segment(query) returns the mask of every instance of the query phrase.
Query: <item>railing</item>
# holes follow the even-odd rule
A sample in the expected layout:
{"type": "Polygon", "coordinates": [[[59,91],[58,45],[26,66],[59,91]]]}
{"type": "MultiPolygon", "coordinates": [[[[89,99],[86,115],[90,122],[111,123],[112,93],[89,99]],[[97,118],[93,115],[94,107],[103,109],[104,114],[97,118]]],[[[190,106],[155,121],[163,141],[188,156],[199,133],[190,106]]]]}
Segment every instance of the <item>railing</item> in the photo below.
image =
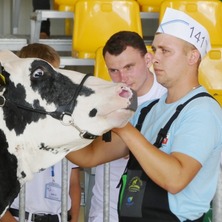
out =
{"type": "MultiPolygon", "coordinates": [[[[67,210],[68,186],[68,182],[67,184],[68,178],[68,162],[66,158],[63,158],[62,161],[62,189],[61,196],[62,194],[61,203],[61,222],[67,222],[67,210]]],[[[25,220],[25,184],[24,184],[21,189],[19,195],[19,222],[24,222],[25,220]]]]}

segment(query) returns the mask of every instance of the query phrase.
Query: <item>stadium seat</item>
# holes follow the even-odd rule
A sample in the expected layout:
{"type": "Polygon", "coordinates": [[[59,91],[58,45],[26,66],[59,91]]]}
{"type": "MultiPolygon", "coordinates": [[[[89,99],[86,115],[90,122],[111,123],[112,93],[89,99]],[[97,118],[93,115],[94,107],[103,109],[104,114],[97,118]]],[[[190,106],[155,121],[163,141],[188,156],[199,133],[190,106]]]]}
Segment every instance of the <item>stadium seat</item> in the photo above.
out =
{"type": "Polygon", "coordinates": [[[96,51],[95,61],[94,70],[94,76],[110,81],[111,81],[111,79],[109,75],[108,70],[105,63],[102,53],[103,47],[99,47],[96,51]]]}
{"type": "Polygon", "coordinates": [[[151,53],[153,53],[153,51],[151,45],[146,45],[147,51],[151,53]]]}
{"type": "Polygon", "coordinates": [[[165,0],[137,0],[138,4],[139,2],[140,7],[140,11],[143,12],[159,12],[160,10],[160,4],[165,0]]]}
{"type": "Polygon", "coordinates": [[[64,8],[68,7],[66,8],[74,9],[74,6],[77,0],[54,0],[54,4],[55,4],[59,7],[64,8]]]}
{"type": "Polygon", "coordinates": [[[74,9],[75,16],[74,23],[72,47],[72,56],[79,58],[95,58],[96,51],[99,47],[103,46],[110,36],[116,32],[124,30],[134,31],[138,33],[142,36],[142,27],[141,23],[139,6],[137,2],[129,0],[128,1],[124,0],[78,0],[75,5],[75,11],[74,9]]]}
{"type": "Polygon", "coordinates": [[[183,11],[188,14],[194,18],[206,27],[209,32],[211,41],[211,44],[215,46],[222,45],[222,2],[218,0],[164,0],[161,5],[160,12],[159,20],[160,22],[162,18],[166,8],[169,7],[183,11]]]}
{"type": "Polygon", "coordinates": [[[213,97],[222,105],[222,47],[213,47],[204,58],[201,63],[199,69],[199,80],[200,84],[204,86],[213,97]]]}

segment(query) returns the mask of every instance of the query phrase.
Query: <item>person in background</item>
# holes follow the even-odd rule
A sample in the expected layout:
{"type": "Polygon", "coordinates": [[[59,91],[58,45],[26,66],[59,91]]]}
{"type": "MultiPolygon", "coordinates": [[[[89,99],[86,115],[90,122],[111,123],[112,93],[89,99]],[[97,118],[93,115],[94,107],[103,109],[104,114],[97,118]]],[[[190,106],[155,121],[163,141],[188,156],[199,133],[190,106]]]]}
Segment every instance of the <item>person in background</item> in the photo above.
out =
{"type": "MultiPolygon", "coordinates": [[[[120,31],[111,36],[109,40],[106,43],[103,49],[103,56],[110,76],[113,82],[121,82],[125,83],[130,87],[137,92],[138,100],[139,105],[146,101],[158,98],[166,93],[166,89],[157,82],[155,74],[150,71],[150,68],[152,64],[152,55],[148,52],[143,39],[138,33],[129,31],[120,31]]],[[[128,161],[128,157],[126,157],[110,162],[110,210],[109,208],[110,216],[110,222],[118,222],[117,206],[119,191],[118,185],[122,174],[128,161]]],[[[95,184],[92,191],[91,207],[89,213],[89,222],[103,222],[103,195],[104,173],[104,164],[96,166],[95,171],[95,184]]]]}
{"type": "Polygon", "coordinates": [[[218,102],[208,94],[206,89],[198,83],[198,68],[203,58],[211,48],[208,32],[203,25],[185,13],[168,7],[153,40],[152,47],[154,53],[152,61],[157,81],[163,86],[167,88],[167,92],[155,104],[150,101],[144,103],[139,107],[131,120],[125,127],[112,129],[112,142],[104,142],[101,137],[96,138],[92,143],[80,150],[71,152],[66,156],[70,161],[82,167],[91,167],[130,155],[126,169],[122,177],[118,206],[119,222],[203,222],[204,214],[210,209],[210,204],[215,194],[219,176],[222,145],[222,111],[218,102]],[[174,113],[179,114],[170,125],[169,129],[164,131],[166,123],[171,119],[174,113]],[[148,113],[140,112],[149,108],[148,113]]]}
{"type": "MultiPolygon", "coordinates": [[[[54,165],[40,172],[35,174],[32,180],[26,183],[25,217],[27,222],[41,222],[45,221],[52,222],[57,222],[61,221],[61,199],[62,177],[62,160],[54,165]]],[[[69,189],[68,204],[67,221],[72,222],[78,222],[80,207],[81,195],[80,176],[79,167],[75,165],[68,161],[68,191],[69,189]]],[[[58,53],[51,47],[47,45],[39,43],[34,43],[23,47],[17,54],[20,58],[40,58],[45,60],[51,64],[54,68],[59,68],[60,62],[60,57],[58,53]]],[[[0,222],[14,222],[18,221],[19,211],[19,197],[17,197],[12,204],[10,208],[0,220],[0,222]]]]}
{"type": "MultiPolygon", "coordinates": [[[[50,10],[50,0],[32,0],[33,10],[33,11],[40,10],[50,10]]],[[[42,39],[46,39],[50,37],[50,20],[48,19],[46,20],[41,22],[40,37],[42,39]]]]}
{"type": "Polygon", "coordinates": [[[28,45],[23,47],[20,51],[17,52],[17,55],[21,58],[40,58],[45,60],[51,64],[54,68],[59,68],[60,64],[60,57],[58,53],[50,46],[45,44],[37,43],[31,43],[33,44],[28,44],[28,45]]]}

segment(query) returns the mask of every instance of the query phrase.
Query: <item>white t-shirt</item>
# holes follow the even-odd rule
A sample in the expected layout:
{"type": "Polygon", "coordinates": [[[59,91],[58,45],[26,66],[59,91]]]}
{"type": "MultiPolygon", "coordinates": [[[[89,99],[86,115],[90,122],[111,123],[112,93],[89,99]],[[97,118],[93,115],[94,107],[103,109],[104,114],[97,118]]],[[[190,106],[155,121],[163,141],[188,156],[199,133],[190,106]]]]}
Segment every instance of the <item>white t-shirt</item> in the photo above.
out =
{"type": "MultiPolygon", "coordinates": [[[[127,159],[122,158],[117,160],[110,162],[110,210],[109,208],[110,216],[110,222],[117,222],[118,220],[117,206],[119,193],[119,188],[117,188],[117,186],[119,182],[128,161],[128,159],[127,159]]],[[[95,184],[92,191],[93,192],[91,201],[91,205],[89,213],[89,218],[88,222],[103,222],[103,187],[104,164],[97,166],[95,170],[95,184]]],[[[154,74],[154,82],[150,90],[144,95],[140,97],[138,97],[138,105],[139,105],[149,100],[158,98],[162,96],[162,95],[166,93],[166,88],[165,88],[156,81],[156,77],[154,74]]]]}
{"type": "MultiPolygon", "coordinates": [[[[61,178],[62,172],[62,160],[55,165],[44,170],[34,175],[33,179],[27,182],[25,188],[26,195],[25,196],[26,199],[25,204],[25,211],[30,213],[30,214],[34,213],[57,214],[59,215],[61,212],[61,196],[62,176],[61,178]]],[[[68,160],[68,189],[69,191],[70,178],[72,169],[78,167],[70,162],[68,160]]],[[[10,208],[19,209],[19,195],[14,201],[10,208]]],[[[68,202],[67,209],[71,209],[71,200],[68,194],[68,202]]],[[[26,221],[31,221],[30,218],[26,221]]]]}

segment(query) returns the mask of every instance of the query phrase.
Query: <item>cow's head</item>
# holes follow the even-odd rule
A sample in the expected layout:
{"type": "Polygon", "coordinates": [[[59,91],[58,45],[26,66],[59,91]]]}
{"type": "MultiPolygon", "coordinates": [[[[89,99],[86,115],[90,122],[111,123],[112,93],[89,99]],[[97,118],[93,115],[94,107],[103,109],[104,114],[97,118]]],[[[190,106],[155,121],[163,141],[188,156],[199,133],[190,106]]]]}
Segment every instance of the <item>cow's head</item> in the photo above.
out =
{"type": "Polygon", "coordinates": [[[91,142],[95,137],[103,134],[114,127],[123,127],[132,115],[136,107],[136,98],[134,93],[127,87],[123,84],[118,84],[106,81],[92,76],[88,76],[77,72],[59,69],[55,69],[45,61],[33,58],[25,59],[20,59],[12,53],[8,51],[4,51],[0,53],[0,122],[0,214],[4,211],[18,193],[20,186],[29,179],[31,179],[33,173],[50,166],[59,161],[70,151],[82,148],[91,142]]]}

